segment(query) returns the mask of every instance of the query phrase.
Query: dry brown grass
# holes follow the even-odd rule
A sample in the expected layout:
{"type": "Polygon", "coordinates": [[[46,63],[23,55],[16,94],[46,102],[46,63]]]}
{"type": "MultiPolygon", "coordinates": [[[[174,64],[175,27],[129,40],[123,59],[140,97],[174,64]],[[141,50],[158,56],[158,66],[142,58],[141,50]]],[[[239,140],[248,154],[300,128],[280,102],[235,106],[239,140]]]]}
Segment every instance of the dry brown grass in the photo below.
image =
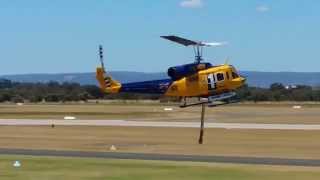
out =
{"type": "MultiPolygon", "coordinates": [[[[8,105],[2,104],[0,107],[0,118],[37,119],[62,119],[63,117],[68,115],[75,116],[79,119],[123,119],[151,121],[199,121],[200,111],[200,107],[185,108],[183,109],[173,106],[173,112],[168,112],[164,111],[165,105],[161,105],[149,104],[145,105],[119,104],[76,104],[66,105],[60,104],[46,105],[25,105],[21,106],[13,105],[8,105]]],[[[246,123],[285,123],[316,124],[320,124],[320,106],[316,105],[303,105],[301,109],[293,109],[291,104],[238,104],[234,105],[222,106],[214,108],[207,108],[206,117],[206,122],[223,122],[246,123]]]]}
{"type": "MultiPolygon", "coordinates": [[[[107,151],[111,145],[115,145],[123,152],[136,152],[182,154],[221,155],[248,156],[262,156],[296,158],[320,158],[320,131],[291,131],[269,130],[243,130],[205,129],[205,144],[200,146],[197,143],[198,129],[178,128],[150,128],[128,127],[82,127],[78,126],[70,127],[59,126],[55,128],[45,127],[28,127],[0,126],[0,148],[25,148],[67,150],[100,151],[107,151]]],[[[19,106],[1,104],[0,109],[0,118],[12,118],[61,119],[67,115],[73,115],[80,119],[124,119],[150,121],[199,121],[200,107],[182,109],[173,106],[174,110],[170,112],[164,112],[164,105],[126,105],[122,104],[112,105],[99,104],[47,105],[29,105],[19,106]]],[[[207,109],[206,122],[284,123],[319,124],[320,118],[320,107],[316,105],[303,105],[301,109],[293,109],[291,104],[241,104],[207,109]]]]}
{"type": "Polygon", "coordinates": [[[70,150],[91,151],[109,151],[109,146],[114,145],[122,152],[166,153],[173,154],[221,155],[244,156],[262,156],[273,157],[296,158],[315,158],[320,159],[320,131],[295,131],[265,130],[242,130],[206,129],[205,134],[205,145],[197,145],[198,129],[180,128],[157,128],[123,127],[98,127],[72,126],[66,127],[62,126],[58,126],[54,128],[46,127],[34,127],[0,126],[0,148],[15,148],[38,149],[70,150]]]}

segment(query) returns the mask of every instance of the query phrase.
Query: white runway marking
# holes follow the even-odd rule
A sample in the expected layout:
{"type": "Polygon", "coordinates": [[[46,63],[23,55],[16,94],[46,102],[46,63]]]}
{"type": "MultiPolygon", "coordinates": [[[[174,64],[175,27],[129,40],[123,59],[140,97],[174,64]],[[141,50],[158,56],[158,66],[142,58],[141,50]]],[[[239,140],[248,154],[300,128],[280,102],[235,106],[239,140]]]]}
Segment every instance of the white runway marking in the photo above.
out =
{"type": "MultiPolygon", "coordinates": [[[[0,125],[28,126],[32,126],[53,125],[76,126],[114,126],[137,127],[171,127],[192,128],[199,128],[200,124],[199,122],[170,122],[148,121],[137,121],[115,120],[44,120],[22,119],[0,119],[0,125]]],[[[320,124],[315,125],[305,124],[266,124],[244,123],[205,123],[205,128],[214,128],[237,129],[272,129],[277,130],[275,129],[282,130],[320,130],[320,124]]]]}

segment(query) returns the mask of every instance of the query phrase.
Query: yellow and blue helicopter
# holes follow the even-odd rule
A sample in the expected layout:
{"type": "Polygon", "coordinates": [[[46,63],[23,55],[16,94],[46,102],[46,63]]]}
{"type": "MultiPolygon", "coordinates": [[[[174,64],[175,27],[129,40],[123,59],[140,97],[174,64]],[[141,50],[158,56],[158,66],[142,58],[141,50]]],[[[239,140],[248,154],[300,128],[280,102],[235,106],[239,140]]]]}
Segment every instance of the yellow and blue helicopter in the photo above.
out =
{"type": "Polygon", "coordinates": [[[171,96],[180,97],[184,100],[180,107],[187,107],[202,104],[206,104],[214,106],[213,102],[218,101],[226,100],[236,95],[234,91],[245,83],[245,78],[241,77],[233,66],[228,64],[218,65],[213,65],[207,62],[204,62],[202,57],[203,47],[211,47],[220,46],[226,44],[219,42],[209,43],[198,41],[194,41],[176,36],[161,36],[162,38],[187,46],[192,46],[195,53],[195,63],[186,64],[169,68],[167,73],[170,78],[166,79],[129,83],[122,84],[114,79],[108,74],[106,72],[104,67],[102,46],[99,47],[101,66],[96,69],[96,77],[103,92],[108,93],[117,93],[121,92],[134,93],[153,93],[162,94],[166,96],[171,96]],[[199,102],[188,104],[186,99],[190,97],[199,97],[199,102]]]}
{"type": "MultiPolygon", "coordinates": [[[[207,62],[203,62],[202,54],[203,52],[203,47],[211,47],[220,46],[226,44],[220,42],[208,43],[200,41],[194,41],[176,36],[170,35],[172,36],[161,36],[162,38],[187,46],[192,46],[195,53],[195,62],[193,63],[168,68],[168,76],[171,77],[167,79],[128,83],[122,84],[114,79],[108,74],[107,74],[104,66],[102,45],[99,47],[101,66],[96,69],[96,77],[103,92],[108,93],[130,92],[133,93],[153,93],[162,94],[166,96],[182,97],[183,102],[179,107],[187,107],[197,105],[202,105],[199,144],[203,144],[204,124],[204,118],[206,103],[209,106],[216,106],[216,101],[225,101],[236,95],[235,90],[243,85],[244,85],[246,79],[240,76],[232,65],[225,64],[221,65],[213,65],[207,62]],[[192,97],[198,97],[199,101],[194,103],[187,103],[187,98],[192,97]]],[[[219,105],[227,104],[225,102],[219,105]]]]}

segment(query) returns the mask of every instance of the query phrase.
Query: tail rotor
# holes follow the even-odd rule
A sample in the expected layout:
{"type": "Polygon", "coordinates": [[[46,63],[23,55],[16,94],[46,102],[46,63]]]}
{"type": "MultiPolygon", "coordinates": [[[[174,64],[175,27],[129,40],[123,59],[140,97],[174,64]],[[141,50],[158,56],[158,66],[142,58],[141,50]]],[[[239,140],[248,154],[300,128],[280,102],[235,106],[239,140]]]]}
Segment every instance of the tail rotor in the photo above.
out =
{"type": "Polygon", "coordinates": [[[105,73],[106,71],[105,70],[104,61],[103,50],[103,46],[101,45],[99,45],[99,59],[100,57],[101,68],[102,68],[105,73]]]}

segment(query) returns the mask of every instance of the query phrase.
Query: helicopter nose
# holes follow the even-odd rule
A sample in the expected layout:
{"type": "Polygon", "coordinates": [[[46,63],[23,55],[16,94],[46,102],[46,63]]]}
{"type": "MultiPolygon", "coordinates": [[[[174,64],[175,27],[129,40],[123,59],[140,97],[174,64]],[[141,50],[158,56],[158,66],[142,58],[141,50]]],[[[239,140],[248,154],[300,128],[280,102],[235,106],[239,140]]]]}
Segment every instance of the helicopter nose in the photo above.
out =
{"type": "Polygon", "coordinates": [[[242,77],[241,78],[241,82],[244,83],[246,82],[246,78],[242,77]]]}
{"type": "Polygon", "coordinates": [[[246,80],[247,79],[241,76],[240,79],[240,83],[241,85],[239,86],[243,86],[245,84],[246,80]]]}

